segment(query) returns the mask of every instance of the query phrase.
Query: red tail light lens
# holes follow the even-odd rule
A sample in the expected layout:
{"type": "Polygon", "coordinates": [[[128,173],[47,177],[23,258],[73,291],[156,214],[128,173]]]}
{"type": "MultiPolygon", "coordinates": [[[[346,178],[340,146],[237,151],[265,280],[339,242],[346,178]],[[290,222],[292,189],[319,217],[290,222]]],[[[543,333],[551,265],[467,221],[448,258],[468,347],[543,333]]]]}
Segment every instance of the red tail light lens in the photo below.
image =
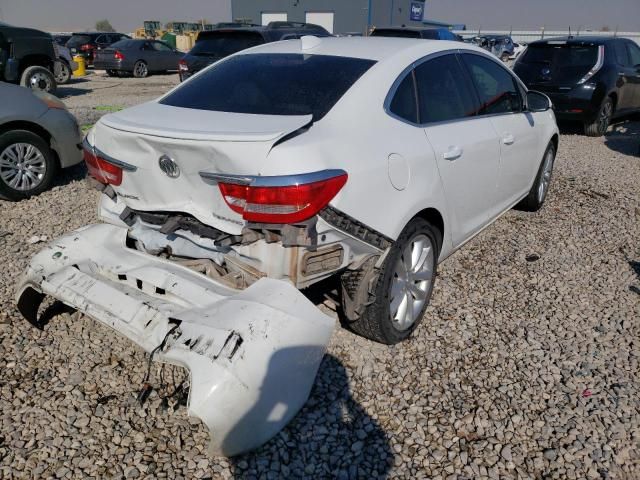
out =
{"type": "Polygon", "coordinates": [[[186,71],[188,70],[188,66],[185,60],[184,59],[180,59],[178,65],[179,71],[186,71]]]}
{"type": "Polygon", "coordinates": [[[301,222],[310,218],[315,215],[330,202],[346,183],[348,177],[345,173],[322,180],[308,183],[299,183],[282,186],[263,186],[247,185],[219,182],[218,185],[225,201],[233,211],[241,214],[245,220],[258,223],[270,223],[287,224],[301,222]]]}
{"type": "Polygon", "coordinates": [[[93,152],[85,148],[83,152],[89,175],[90,175],[98,181],[104,184],[110,184],[114,186],[119,186],[122,181],[123,169],[94,154],[93,152]]]}
{"type": "Polygon", "coordinates": [[[84,44],[80,46],[80,50],[84,51],[88,51],[93,49],[94,47],[90,44],[84,44]]]}
{"type": "Polygon", "coordinates": [[[114,58],[118,60],[124,60],[125,58],[123,54],[119,51],[116,51],[114,54],[114,58]]]}

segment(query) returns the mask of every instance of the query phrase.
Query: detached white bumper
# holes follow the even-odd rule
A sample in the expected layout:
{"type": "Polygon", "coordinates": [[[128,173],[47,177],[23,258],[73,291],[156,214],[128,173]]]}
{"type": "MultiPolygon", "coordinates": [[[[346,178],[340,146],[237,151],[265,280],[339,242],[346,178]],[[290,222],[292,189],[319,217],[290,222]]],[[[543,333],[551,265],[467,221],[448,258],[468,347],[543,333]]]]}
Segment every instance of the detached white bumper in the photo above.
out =
{"type": "Polygon", "coordinates": [[[263,444],[284,427],[306,402],[335,323],[333,319],[323,314],[294,287],[286,282],[264,278],[242,291],[233,290],[189,269],[125,247],[127,229],[105,224],[89,226],[55,240],[33,258],[18,285],[16,298],[19,310],[27,320],[37,325],[38,307],[47,294],[113,328],[149,352],[157,350],[154,358],[187,367],[192,375],[188,406],[189,413],[202,419],[211,431],[211,452],[231,456],[244,452],[263,444]]]}

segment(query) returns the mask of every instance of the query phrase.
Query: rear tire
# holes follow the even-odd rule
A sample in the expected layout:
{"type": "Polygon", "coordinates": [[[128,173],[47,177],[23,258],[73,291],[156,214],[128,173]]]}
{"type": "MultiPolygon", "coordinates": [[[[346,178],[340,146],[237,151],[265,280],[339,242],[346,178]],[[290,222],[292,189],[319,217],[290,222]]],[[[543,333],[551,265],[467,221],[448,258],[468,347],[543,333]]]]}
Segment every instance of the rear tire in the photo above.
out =
{"type": "Polygon", "coordinates": [[[56,83],[59,85],[67,84],[70,80],[72,74],[71,69],[67,62],[63,60],[58,60],[58,72],[55,76],[56,83]]]}
{"type": "Polygon", "coordinates": [[[343,309],[350,322],[348,326],[356,333],[369,339],[385,344],[395,344],[408,338],[419,324],[430,300],[436,275],[437,261],[442,241],[442,233],[425,220],[418,217],[409,222],[391,248],[381,268],[377,271],[374,259],[367,261],[360,270],[345,272],[342,277],[343,309]]]}
{"type": "Polygon", "coordinates": [[[146,62],[140,60],[135,63],[133,70],[133,76],[136,78],[145,78],[148,76],[149,72],[146,62]]]}
{"type": "Polygon", "coordinates": [[[56,89],[56,81],[54,76],[47,68],[40,66],[30,66],[25,69],[21,77],[20,85],[35,90],[44,91],[48,93],[54,93],[56,89]]]}
{"type": "Polygon", "coordinates": [[[501,60],[503,63],[507,63],[508,62],[510,57],[509,53],[505,52],[500,56],[501,60]]]}
{"type": "Polygon", "coordinates": [[[546,150],[541,163],[531,190],[525,198],[513,208],[524,211],[533,212],[538,211],[544,203],[547,195],[551,179],[556,153],[554,143],[550,142],[546,150]]]}
{"type": "Polygon", "coordinates": [[[592,124],[585,123],[584,128],[585,135],[593,137],[599,137],[605,134],[610,124],[614,111],[613,101],[611,97],[607,97],[603,102],[598,112],[597,117],[592,124]]]}
{"type": "Polygon", "coordinates": [[[0,196],[12,200],[20,200],[40,193],[50,187],[58,167],[54,154],[45,140],[31,131],[23,130],[13,130],[0,135],[0,196]]]}

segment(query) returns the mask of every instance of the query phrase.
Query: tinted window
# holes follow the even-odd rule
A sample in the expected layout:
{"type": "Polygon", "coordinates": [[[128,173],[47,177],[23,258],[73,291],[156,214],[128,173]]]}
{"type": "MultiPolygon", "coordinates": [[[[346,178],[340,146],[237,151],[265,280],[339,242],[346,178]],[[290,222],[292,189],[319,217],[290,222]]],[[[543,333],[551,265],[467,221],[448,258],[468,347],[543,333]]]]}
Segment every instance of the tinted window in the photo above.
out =
{"type": "Polygon", "coordinates": [[[262,35],[256,32],[229,31],[225,32],[209,32],[205,35],[200,34],[194,46],[189,53],[196,56],[207,56],[219,58],[223,58],[239,51],[264,43],[262,35]]]}
{"type": "Polygon", "coordinates": [[[134,40],[121,40],[119,41],[114,43],[110,46],[111,48],[120,49],[126,49],[139,50],[141,46],[141,43],[134,40]]]}
{"type": "Polygon", "coordinates": [[[629,53],[631,65],[636,66],[640,65],[640,47],[639,47],[635,44],[631,42],[627,42],[629,53]]]}
{"type": "Polygon", "coordinates": [[[480,107],[477,114],[493,114],[514,112],[518,112],[522,110],[522,98],[519,90],[512,75],[503,67],[491,60],[478,55],[468,54],[464,54],[463,57],[468,68],[477,91],[480,102],[480,107]]]}
{"type": "Polygon", "coordinates": [[[91,37],[88,35],[73,35],[69,41],[68,41],[66,46],[70,48],[73,47],[78,47],[84,44],[91,42],[91,37]]]}
{"type": "Polygon", "coordinates": [[[162,104],[195,109],[253,114],[276,115],[301,115],[312,114],[315,121],[321,119],[342,96],[375,62],[371,60],[319,55],[287,54],[248,54],[231,57],[191,79],[161,101],[162,104]]]}
{"type": "Polygon", "coordinates": [[[553,69],[581,67],[589,69],[597,62],[598,47],[594,45],[568,44],[564,43],[555,44],[553,43],[544,43],[542,44],[533,44],[529,45],[526,51],[519,61],[526,63],[532,63],[546,65],[553,69]]]}
{"type": "Polygon", "coordinates": [[[613,44],[616,60],[619,65],[625,66],[629,65],[629,59],[628,52],[626,47],[625,42],[619,41],[615,41],[613,44]]]}
{"type": "Polygon", "coordinates": [[[421,124],[459,119],[474,115],[475,110],[472,92],[467,85],[464,72],[455,55],[445,55],[420,64],[415,70],[419,105],[419,120],[421,124]]]}
{"type": "Polygon", "coordinates": [[[383,37],[391,37],[414,38],[420,38],[420,32],[412,30],[388,29],[375,29],[370,36],[383,37]]]}
{"type": "Polygon", "coordinates": [[[389,107],[390,112],[404,119],[413,123],[418,123],[417,114],[416,95],[414,87],[413,74],[410,73],[405,76],[403,80],[399,85],[394,95],[389,107]]]}
{"type": "Polygon", "coordinates": [[[152,43],[152,45],[153,49],[160,52],[164,52],[173,51],[169,46],[161,42],[157,41],[152,43]]]}

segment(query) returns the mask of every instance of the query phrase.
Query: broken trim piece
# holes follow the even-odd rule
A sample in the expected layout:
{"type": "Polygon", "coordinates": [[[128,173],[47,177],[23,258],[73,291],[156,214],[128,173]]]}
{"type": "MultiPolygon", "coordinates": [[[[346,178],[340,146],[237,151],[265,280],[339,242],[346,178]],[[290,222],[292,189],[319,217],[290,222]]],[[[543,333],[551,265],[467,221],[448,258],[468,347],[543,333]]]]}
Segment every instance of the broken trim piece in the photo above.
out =
{"type": "Polygon", "coordinates": [[[377,231],[369,227],[350,216],[329,205],[317,213],[320,217],[332,226],[374,247],[384,251],[393,243],[392,239],[377,231]]]}

